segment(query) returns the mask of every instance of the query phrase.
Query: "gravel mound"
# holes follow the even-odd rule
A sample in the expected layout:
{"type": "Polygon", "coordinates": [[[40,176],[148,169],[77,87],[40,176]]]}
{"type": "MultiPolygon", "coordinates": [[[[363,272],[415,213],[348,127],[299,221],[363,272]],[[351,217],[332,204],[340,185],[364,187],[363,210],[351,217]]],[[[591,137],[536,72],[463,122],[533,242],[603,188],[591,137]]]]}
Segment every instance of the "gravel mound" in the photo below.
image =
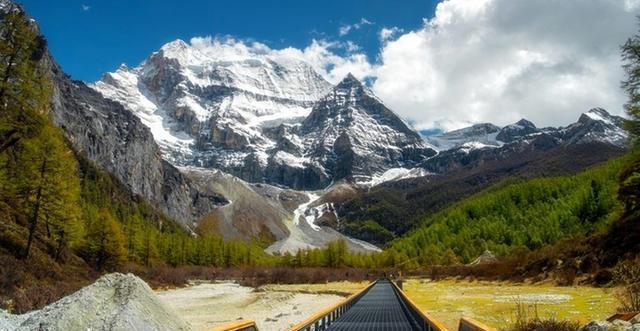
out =
{"type": "Polygon", "coordinates": [[[103,276],[94,283],[40,310],[21,315],[10,315],[0,310],[0,330],[45,330],[52,331],[81,330],[104,331],[138,331],[191,330],[190,326],[179,318],[173,311],[162,303],[147,284],[139,278],[131,274],[114,273],[103,276]]]}
{"type": "Polygon", "coordinates": [[[640,317],[634,319],[630,321],[616,320],[612,322],[604,321],[593,321],[579,329],[579,331],[640,331],[640,317]]]}

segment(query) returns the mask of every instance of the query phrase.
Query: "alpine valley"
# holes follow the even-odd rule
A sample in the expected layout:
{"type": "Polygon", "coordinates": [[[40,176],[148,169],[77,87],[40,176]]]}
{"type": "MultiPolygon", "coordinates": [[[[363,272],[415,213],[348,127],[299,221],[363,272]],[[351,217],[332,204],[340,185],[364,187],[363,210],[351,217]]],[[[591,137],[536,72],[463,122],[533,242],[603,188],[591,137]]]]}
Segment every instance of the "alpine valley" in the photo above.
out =
{"type": "Polygon", "coordinates": [[[597,108],[585,112],[577,122],[561,128],[539,128],[525,119],[503,128],[487,123],[424,138],[388,107],[364,84],[350,74],[334,86],[302,60],[283,52],[265,52],[258,48],[238,47],[233,40],[214,40],[197,37],[191,44],[178,40],[165,44],[134,69],[123,65],[88,86],[58,74],[57,122],[64,128],[80,150],[87,151],[90,159],[111,172],[130,188],[188,228],[205,227],[230,238],[268,238],[268,252],[294,252],[301,248],[321,247],[338,238],[346,238],[351,249],[357,251],[376,250],[388,240],[409,230],[416,214],[436,210],[451,201],[471,194],[502,178],[513,175],[556,174],[573,173],[623,153],[626,137],[621,118],[597,108]],[[423,201],[413,212],[393,215],[383,221],[365,208],[384,192],[399,186],[406,192],[410,186],[412,194],[399,194],[401,204],[423,201]],[[371,219],[380,224],[389,235],[383,236],[362,230],[362,223],[371,219]],[[453,196],[435,196],[432,191],[455,186],[453,196]]]}
{"type": "MultiPolygon", "coordinates": [[[[76,153],[116,179],[129,192],[179,224],[191,234],[213,233],[227,239],[259,240],[268,253],[295,252],[302,248],[321,248],[338,239],[345,239],[352,252],[379,251],[388,241],[412,229],[420,216],[436,211],[505,178],[572,174],[624,153],[627,134],[622,128],[623,119],[598,108],[588,110],[574,123],[558,128],[539,128],[525,119],[504,127],[483,123],[438,135],[422,136],[351,73],[335,85],[330,83],[308,63],[285,50],[268,50],[258,46],[242,46],[233,39],[194,38],[190,43],[178,40],[165,44],[134,68],[123,65],[90,84],[72,79],[60,68],[44,45],[41,61],[53,83],[51,115],[55,125],[61,128],[76,153]]],[[[2,9],[11,8],[11,2],[2,0],[2,9]]]]}

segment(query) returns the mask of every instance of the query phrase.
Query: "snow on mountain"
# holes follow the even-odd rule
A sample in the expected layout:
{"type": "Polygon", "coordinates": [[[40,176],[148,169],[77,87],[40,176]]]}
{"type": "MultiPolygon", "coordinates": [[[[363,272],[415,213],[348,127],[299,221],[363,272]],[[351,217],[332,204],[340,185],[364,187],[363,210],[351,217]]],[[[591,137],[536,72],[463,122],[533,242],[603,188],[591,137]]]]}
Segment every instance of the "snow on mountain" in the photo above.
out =
{"type": "Polygon", "coordinates": [[[316,192],[304,192],[307,196],[306,202],[302,203],[295,209],[293,218],[284,222],[290,232],[287,237],[272,244],[265,251],[269,253],[283,253],[288,252],[294,254],[300,249],[312,249],[325,247],[332,241],[343,239],[351,251],[362,252],[381,251],[378,247],[367,242],[346,236],[331,227],[317,224],[318,219],[322,217],[326,217],[326,213],[330,213],[336,218],[338,217],[331,204],[321,204],[317,206],[309,207],[313,204],[317,202],[325,191],[318,191],[316,192]]]}
{"type": "Polygon", "coordinates": [[[299,131],[307,156],[318,162],[333,179],[367,177],[396,167],[414,167],[428,157],[434,155],[435,151],[427,146],[418,134],[405,122],[382,103],[373,93],[349,73],[329,94],[317,102],[309,116],[302,123],[299,131]]]}
{"type": "Polygon", "coordinates": [[[106,97],[121,103],[136,114],[150,129],[162,148],[165,158],[178,165],[205,165],[222,164],[226,166],[241,166],[247,156],[254,151],[261,162],[266,162],[266,156],[259,153],[275,146],[275,142],[264,135],[261,129],[289,122],[298,122],[309,113],[313,104],[331,89],[331,85],[312,69],[310,65],[298,59],[263,50],[259,47],[241,47],[233,41],[213,41],[199,38],[189,44],[179,40],[166,44],[137,67],[132,69],[122,66],[115,72],[105,74],[103,78],[91,86],[106,97]]]}
{"type": "Polygon", "coordinates": [[[498,146],[502,143],[495,139],[500,131],[500,127],[494,125],[489,123],[480,123],[472,126],[424,138],[426,141],[431,144],[439,150],[447,150],[461,146],[470,142],[476,142],[491,146],[498,146]]]}
{"type": "Polygon", "coordinates": [[[619,147],[624,147],[628,136],[623,127],[623,118],[609,114],[606,110],[599,108],[594,108],[582,114],[577,122],[566,127],[552,128],[538,128],[531,122],[525,119],[501,128],[489,123],[477,124],[469,127],[432,136],[426,137],[426,141],[436,147],[439,151],[458,150],[462,153],[467,153],[472,150],[486,148],[497,148],[509,143],[522,141],[526,142],[529,138],[542,133],[547,134],[561,140],[565,145],[597,141],[607,143],[619,147]]]}
{"type": "Polygon", "coordinates": [[[414,168],[410,169],[402,168],[393,168],[388,170],[381,174],[373,176],[368,181],[358,182],[358,184],[373,187],[381,184],[385,182],[402,180],[403,179],[422,177],[432,174],[426,170],[422,168],[414,168]]]}
{"type": "Polygon", "coordinates": [[[380,173],[395,167],[414,167],[426,157],[435,154],[405,122],[388,108],[353,76],[349,75],[334,88],[305,62],[282,51],[269,50],[259,44],[249,46],[229,40],[225,41],[195,38],[188,44],[180,40],[166,44],[137,67],[132,69],[122,66],[114,72],[108,74],[91,86],[106,97],[122,104],[136,115],[150,128],[162,151],[164,158],[176,165],[220,169],[251,182],[267,182],[299,189],[322,189],[336,180],[380,173]]]}
{"type": "Polygon", "coordinates": [[[564,139],[567,144],[576,144],[597,141],[606,143],[620,147],[625,147],[628,139],[628,133],[623,129],[624,121],[622,117],[612,115],[602,108],[594,108],[582,114],[577,122],[572,124],[567,127],[562,129],[564,133],[564,139]]]}

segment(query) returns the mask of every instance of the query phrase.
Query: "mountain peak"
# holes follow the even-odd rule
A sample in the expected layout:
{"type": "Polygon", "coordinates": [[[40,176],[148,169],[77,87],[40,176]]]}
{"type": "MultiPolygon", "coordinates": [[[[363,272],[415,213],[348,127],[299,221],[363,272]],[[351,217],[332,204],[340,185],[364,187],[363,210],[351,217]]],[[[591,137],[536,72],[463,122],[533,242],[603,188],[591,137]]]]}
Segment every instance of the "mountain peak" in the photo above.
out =
{"type": "Polygon", "coordinates": [[[603,122],[609,124],[615,123],[618,117],[612,115],[603,108],[593,108],[588,111],[582,114],[577,122],[584,123],[592,121],[596,121],[603,122]]]}
{"type": "Polygon", "coordinates": [[[536,125],[532,122],[526,119],[523,118],[521,119],[514,124],[523,127],[527,127],[536,128],[536,125]]]}
{"type": "Polygon", "coordinates": [[[186,42],[181,39],[177,39],[175,40],[165,44],[161,47],[161,50],[180,50],[185,49],[191,47],[186,42]]]}
{"type": "Polygon", "coordinates": [[[341,81],[336,87],[340,88],[361,87],[362,87],[362,82],[355,77],[355,76],[350,73],[348,73],[341,81]]]}

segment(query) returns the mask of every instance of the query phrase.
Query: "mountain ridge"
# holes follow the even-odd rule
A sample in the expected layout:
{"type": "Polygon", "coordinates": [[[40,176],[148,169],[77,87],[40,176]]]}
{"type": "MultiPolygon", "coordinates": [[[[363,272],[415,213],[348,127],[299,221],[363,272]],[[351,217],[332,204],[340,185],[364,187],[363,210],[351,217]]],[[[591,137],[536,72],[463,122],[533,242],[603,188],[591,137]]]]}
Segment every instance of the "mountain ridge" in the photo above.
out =
{"type": "Polygon", "coordinates": [[[166,159],[177,165],[220,169],[250,182],[264,182],[299,189],[322,189],[334,181],[353,176],[370,177],[371,172],[382,173],[389,169],[403,166],[414,167],[424,158],[435,154],[401,118],[390,110],[350,73],[334,88],[308,64],[283,52],[265,54],[263,50],[248,48],[238,50],[234,42],[197,38],[193,38],[191,44],[178,40],[164,45],[133,70],[122,66],[115,72],[106,74],[91,86],[106,97],[121,103],[135,114],[150,128],[166,159]],[[323,135],[316,131],[322,112],[318,108],[321,104],[345,115],[343,122],[333,122],[331,132],[323,135]],[[373,155],[380,151],[386,154],[369,168],[363,168],[364,162],[356,160],[358,153],[373,155]],[[388,132],[383,138],[371,133],[366,138],[363,131],[356,132],[357,125],[374,127],[376,133],[388,132]],[[352,89],[354,104],[347,106],[337,93],[347,93],[346,88],[352,89]],[[337,161],[354,157],[354,163],[337,161]],[[365,144],[367,140],[376,141],[376,144],[365,144]]]}

